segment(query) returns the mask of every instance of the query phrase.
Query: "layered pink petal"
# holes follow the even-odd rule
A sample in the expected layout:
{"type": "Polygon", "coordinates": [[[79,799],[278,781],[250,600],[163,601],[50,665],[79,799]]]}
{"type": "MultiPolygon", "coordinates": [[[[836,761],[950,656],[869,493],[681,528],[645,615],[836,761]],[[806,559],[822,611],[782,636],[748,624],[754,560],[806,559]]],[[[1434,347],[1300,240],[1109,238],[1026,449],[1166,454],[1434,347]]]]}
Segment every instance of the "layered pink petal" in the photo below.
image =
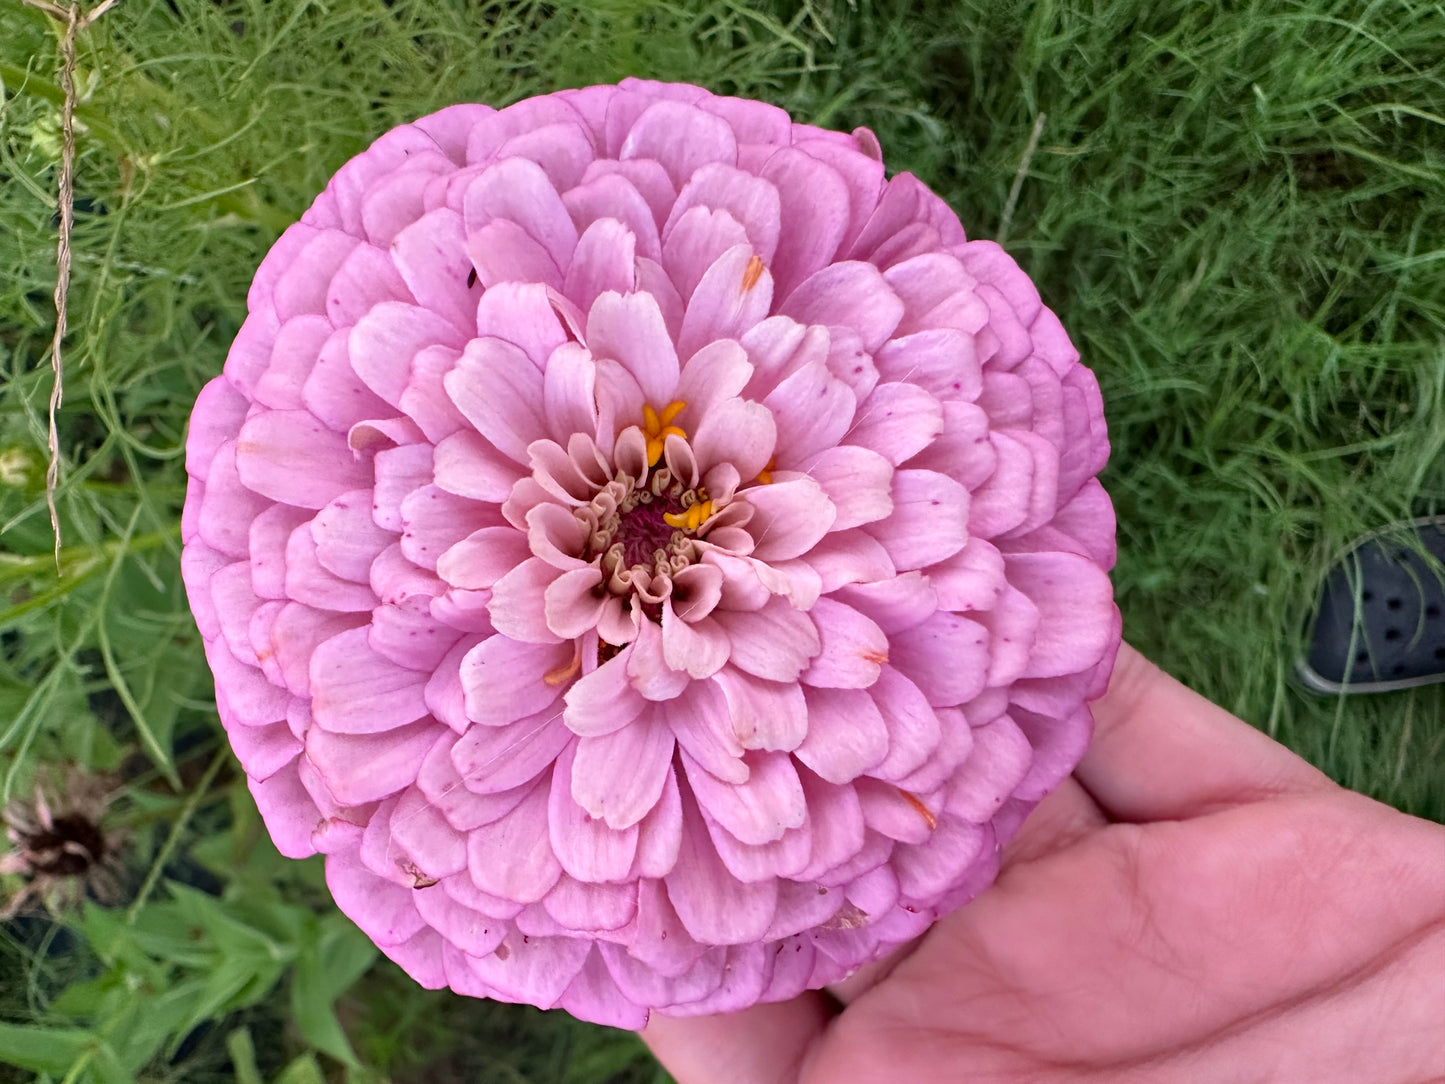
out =
{"type": "Polygon", "coordinates": [[[572,655],[571,645],[544,643],[525,643],[499,634],[487,638],[470,650],[461,662],[460,675],[468,718],[484,725],[499,726],[538,712],[554,703],[562,692],[561,681],[547,681],[548,675],[564,671],[572,655]]]}
{"type": "Polygon", "coordinates": [[[1070,553],[1012,554],[1004,558],[1009,582],[1029,597],[1039,611],[1039,624],[1025,677],[1039,678],[1060,676],[1089,669],[1111,648],[1109,615],[1113,612],[1112,591],[1106,574],[1089,559],[1070,553]],[[1087,614],[1092,620],[1080,618],[1087,614]]]}
{"type": "MultiPolygon", "coordinates": [[[[743,749],[787,752],[796,749],[804,739],[809,725],[803,689],[795,684],[761,679],[734,668],[729,668],[718,675],[716,682],[726,703],[728,740],[723,743],[729,749],[733,740],[743,749]]],[[[720,774],[719,778],[728,779],[730,774],[720,774]]]]}
{"type": "Polygon", "coordinates": [[[423,349],[437,344],[459,347],[465,343],[467,336],[447,318],[421,307],[400,302],[387,302],[374,307],[352,329],[346,341],[349,365],[373,393],[389,404],[398,405],[406,386],[411,359],[423,349]]]}
{"type": "Polygon", "coordinates": [[[256,493],[279,502],[307,508],[322,508],[340,494],[371,484],[369,466],[355,457],[342,434],[329,430],[306,411],[272,411],[255,415],[242,426],[236,441],[236,470],[242,484],[256,493]]]}
{"type": "Polygon", "coordinates": [[[735,732],[730,708],[722,691],[716,683],[693,683],[678,697],[662,705],[660,709],[679,746],[694,761],[717,779],[733,783],[744,783],[750,773],[744,758],[743,739],[751,739],[752,731],[745,728],[741,735],[735,732]]]}
{"type": "Polygon", "coordinates": [[[471,235],[495,220],[511,222],[542,247],[558,268],[565,271],[577,242],[577,231],[551,180],[540,166],[524,158],[513,157],[502,160],[488,167],[467,186],[463,199],[463,211],[466,234],[471,235]]]}
{"type": "Polygon", "coordinates": [[[726,463],[735,469],[738,477],[745,480],[756,477],[772,458],[776,444],[776,422],[765,406],[739,398],[722,400],[701,420],[692,441],[699,469],[704,475],[714,465],[726,463]]]}
{"type": "Polygon", "coordinates": [[[581,677],[567,689],[565,718],[569,728],[581,737],[594,737],[612,733],[636,720],[646,710],[646,701],[633,687],[628,677],[626,659],[618,656],[581,677]]]}
{"type": "Polygon", "coordinates": [[[1105,573],[1115,560],[1113,511],[1096,478],[1109,448],[1098,385],[1020,268],[993,242],[968,242],[954,214],[914,176],[886,178],[876,137],[793,124],[782,110],[685,86],[633,80],[530,98],[501,111],[460,105],[388,133],[345,167],[261,264],[225,372],[199,397],[187,444],[182,573],[214,676],[218,712],[276,845],[287,855],[326,853],[332,894],[389,956],[424,986],[566,1009],[583,1019],[635,1029],[650,1015],[732,1012],[835,982],[918,935],[998,874],[1000,846],[1082,756],[1118,643],[1120,620],[1105,573]]]}
{"type": "Polygon", "coordinates": [[[784,228],[774,265],[780,296],[786,296],[797,286],[832,261],[849,227],[849,201],[846,182],[835,169],[812,155],[792,148],[784,148],[773,153],[762,167],[760,175],[775,185],[782,199],[784,228]]]}
{"type": "MultiPolygon", "coordinates": [[[[768,314],[774,295],[773,279],[760,258],[748,244],[734,244],[719,253],[713,245],[688,270],[697,272],[695,284],[689,274],[686,306],[678,336],[678,352],[686,358],[716,341],[737,338],[768,314]]],[[[726,240],[734,240],[730,232],[726,240]]]]}
{"type": "Polygon", "coordinates": [[[552,848],[564,870],[578,880],[590,883],[619,882],[626,879],[636,853],[638,834],[637,825],[615,830],[604,820],[593,817],[572,796],[572,776],[577,746],[570,744],[556,759],[548,809],[548,823],[552,848]]]}
{"type": "Polygon", "coordinates": [[[809,612],[817,628],[821,648],[799,679],[811,687],[865,689],[876,681],[882,664],[890,660],[890,640],[876,623],[854,608],[834,599],[821,598],[809,612]]]}
{"type": "Polygon", "coordinates": [[[763,936],[771,925],[777,908],[778,890],[776,882],[770,881],[746,884],[737,880],[723,865],[698,815],[684,818],[683,838],[677,871],[665,879],[669,901],[688,934],[699,943],[717,945],[751,943],[763,936]]]}
{"type": "Polygon", "coordinates": [[[456,407],[494,447],[518,463],[527,463],[527,447],[544,428],[543,375],[521,349],[503,340],[492,338],[473,339],[443,382],[456,407]]]}
{"type": "Polygon", "coordinates": [[[952,706],[966,702],[982,691],[988,673],[989,641],[987,630],[967,617],[939,611],[919,625],[891,636],[890,662],[915,683],[935,707],[952,706]]]}
{"type": "Polygon", "coordinates": [[[775,681],[794,681],[820,649],[821,645],[816,626],[807,614],[794,609],[781,599],[775,599],[760,610],[719,612],[715,619],[723,626],[732,643],[730,658],[732,665],[757,677],[775,681]]]}
{"type": "Polygon", "coordinates": [[[753,512],[748,528],[754,539],[753,555],[764,562],[779,562],[802,556],[810,551],[835,524],[836,510],[821,486],[811,477],[799,476],[746,490],[744,497],[753,512]]]}
{"type": "Polygon", "coordinates": [[[883,761],[889,749],[889,730],[873,698],[866,691],[858,689],[833,689],[812,687],[806,690],[808,719],[806,736],[796,752],[799,759],[824,780],[845,786],[883,761]]]}
{"type": "Polygon", "coordinates": [[[491,622],[498,632],[515,640],[529,643],[546,644],[560,643],[564,638],[552,629],[547,615],[548,595],[559,574],[557,569],[542,559],[531,557],[516,566],[493,584],[489,611],[491,622]]]}
{"type": "Polygon", "coordinates": [[[550,786],[543,778],[514,809],[494,822],[472,830],[468,837],[468,870],[477,888],[491,895],[524,903],[539,901],[554,885],[562,871],[549,843],[547,812],[550,786]]]}
{"type": "Polygon", "coordinates": [[[658,719],[645,714],[634,723],[610,734],[580,740],[575,754],[570,785],[573,798],[590,816],[605,820],[609,827],[619,831],[639,822],[660,801],[676,744],[670,730],[658,719]]]}
{"type": "Polygon", "coordinates": [[[679,373],[678,357],[655,299],[647,293],[621,294],[611,292],[600,295],[592,306],[587,319],[587,344],[594,357],[616,359],[637,382],[646,402],[661,410],[671,401],[676,390],[679,373]]]}
{"type": "Polygon", "coordinates": [[[534,715],[525,717],[503,726],[473,726],[461,736],[451,750],[452,763],[470,791],[477,794],[493,794],[511,790],[529,783],[548,769],[573,738],[555,709],[545,709],[534,715]]]}
{"type": "Polygon", "coordinates": [[[391,729],[421,719],[428,714],[423,695],[425,680],[418,672],[395,664],[372,648],[366,629],[360,628],[344,632],[321,644],[312,655],[309,674],[312,697],[312,712],[319,726],[339,734],[368,733],[391,729]]]}
{"type": "Polygon", "coordinates": [[[892,492],[894,507],[892,514],[885,519],[865,525],[863,529],[883,545],[895,567],[901,571],[926,567],[947,559],[962,549],[968,538],[967,525],[969,495],[958,482],[937,472],[917,470],[901,470],[894,473],[892,492]]]}
{"type": "Polygon", "coordinates": [[[370,491],[362,489],[343,493],[320,510],[311,522],[311,532],[315,542],[317,559],[327,570],[344,579],[359,583],[369,583],[369,569],[376,556],[395,540],[395,535],[377,526],[372,518],[370,491]]]}
{"type": "Polygon", "coordinates": [[[464,431],[447,436],[434,449],[434,483],[456,495],[499,504],[506,499],[523,469],[505,456],[477,433],[464,431]]]}
{"type": "Polygon", "coordinates": [[[858,409],[855,421],[848,434],[849,442],[875,451],[896,466],[912,458],[929,446],[944,429],[943,406],[927,391],[912,384],[888,383],[878,386],[858,409]]]}
{"type": "Polygon", "coordinates": [[[423,761],[436,740],[437,728],[424,721],[375,733],[348,733],[334,732],[319,726],[311,728],[306,737],[306,758],[317,772],[334,800],[354,809],[402,790],[417,777],[423,761]]]}
{"type": "Polygon", "coordinates": [[[904,313],[904,306],[872,264],[845,262],[830,265],[814,272],[785,297],[779,312],[805,324],[841,325],[856,330],[869,353],[876,351],[893,333],[904,313]]]}
{"type": "Polygon", "coordinates": [[[724,120],[679,102],[662,101],[648,107],[632,125],[618,152],[619,159],[649,158],[660,162],[674,185],[679,188],[703,166],[714,162],[730,165],[736,160],[737,142],[732,129],[724,120]]]}
{"type": "Polygon", "coordinates": [[[391,254],[396,267],[417,304],[426,311],[446,316],[464,335],[474,330],[477,300],[482,288],[471,276],[473,269],[464,249],[465,233],[461,216],[449,208],[440,208],[421,217],[398,232],[391,241],[391,254]]]}

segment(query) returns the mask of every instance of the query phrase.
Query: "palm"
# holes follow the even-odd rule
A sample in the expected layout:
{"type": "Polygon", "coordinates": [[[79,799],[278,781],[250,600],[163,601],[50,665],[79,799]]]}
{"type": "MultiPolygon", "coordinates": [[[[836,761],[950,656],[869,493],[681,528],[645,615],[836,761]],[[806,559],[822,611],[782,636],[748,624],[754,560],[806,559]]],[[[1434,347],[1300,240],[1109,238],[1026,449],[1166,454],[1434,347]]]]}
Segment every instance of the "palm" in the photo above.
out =
{"type": "Polygon", "coordinates": [[[816,1049],[803,1081],[936,1080],[1020,1081],[1133,1080],[1421,1080],[1434,1067],[1423,1061],[1401,1076],[1377,1076],[1382,1057],[1420,1048],[1421,1035],[1391,1028],[1389,996],[1411,990],[1410,969],[1431,973],[1409,950],[1439,920],[1439,880],[1417,866],[1422,844],[1439,849],[1439,831],[1346,792],[1329,790],[1316,795],[1252,803],[1187,821],[1101,827],[1059,851],[1015,862],[988,895],[939,926],[883,981],[852,1003],[816,1049]],[[1360,997],[1379,1005],[1379,1028],[1368,1047],[1328,1024],[1360,997]]]}
{"type": "Polygon", "coordinates": [[[1073,779],[1043,803],[1005,854],[1000,880],[976,901],[941,922],[907,954],[855,976],[832,992],[847,1006],[840,1012],[821,993],[727,1017],[655,1021],[644,1035],[683,1084],[814,1084],[852,1082],[1275,1081],[1438,1081],[1445,1058],[1445,830],[1340,789],[1287,751],[1126,652],[1109,695],[1099,703],[1096,742],[1073,779]]]}

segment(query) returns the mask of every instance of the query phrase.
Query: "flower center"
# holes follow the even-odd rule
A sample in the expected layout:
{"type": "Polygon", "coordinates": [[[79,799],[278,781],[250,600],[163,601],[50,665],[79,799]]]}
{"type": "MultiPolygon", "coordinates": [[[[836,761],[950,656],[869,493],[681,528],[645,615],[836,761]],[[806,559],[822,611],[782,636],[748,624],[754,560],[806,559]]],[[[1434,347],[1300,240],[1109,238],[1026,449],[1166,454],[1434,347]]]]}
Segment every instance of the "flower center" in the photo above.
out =
{"type": "Polygon", "coordinates": [[[635,480],[620,470],[614,480],[591,502],[597,525],[588,542],[586,561],[599,557],[606,589],[619,596],[629,595],[636,589],[651,586],[659,596],[666,593],[673,575],[697,561],[699,554],[694,541],[713,510],[704,487],[685,487],[665,466],[650,472],[645,480],[635,480]]]}
{"type": "Polygon", "coordinates": [[[643,425],[625,431],[619,439],[616,473],[579,515],[590,527],[584,560],[597,561],[604,577],[599,588],[619,597],[637,596],[645,611],[651,613],[673,590],[673,577],[699,559],[697,541],[716,509],[704,486],[697,484],[697,474],[685,430],[673,423],[687,405],[675,400],[659,411],[650,405],[643,406],[643,425]],[[620,451],[624,444],[633,449],[630,454],[620,451]]]}
{"type": "Polygon", "coordinates": [[[624,502],[615,536],[615,543],[622,546],[621,561],[628,566],[653,562],[660,551],[664,552],[677,547],[682,539],[673,537],[683,533],[669,522],[684,511],[681,502],[669,492],[655,497],[647,490],[634,490],[624,502]],[[651,498],[644,503],[643,497],[651,498]]]}

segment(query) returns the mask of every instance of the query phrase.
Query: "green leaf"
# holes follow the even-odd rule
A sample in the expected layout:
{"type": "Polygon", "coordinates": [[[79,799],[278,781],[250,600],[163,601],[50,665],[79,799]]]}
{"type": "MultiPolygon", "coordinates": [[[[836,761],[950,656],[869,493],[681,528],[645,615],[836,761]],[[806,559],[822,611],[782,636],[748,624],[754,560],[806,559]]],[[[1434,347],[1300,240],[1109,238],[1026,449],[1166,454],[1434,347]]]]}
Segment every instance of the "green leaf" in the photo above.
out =
{"type": "Polygon", "coordinates": [[[43,1029],[0,1023],[0,1061],[37,1072],[64,1074],[90,1044],[100,1040],[86,1029],[43,1029]]]}
{"type": "MultiPolygon", "coordinates": [[[[137,930],[127,925],[123,912],[110,910],[89,902],[85,906],[77,923],[77,927],[103,961],[111,966],[140,975],[157,987],[165,986],[165,970],[142,947],[138,940],[137,930]]],[[[162,917],[149,913],[159,908],[153,907],[141,917],[153,921],[162,917]]],[[[174,918],[169,921],[174,927],[174,918]]]]}
{"type": "Polygon", "coordinates": [[[371,965],[378,955],[376,948],[356,927],[341,915],[333,913],[321,920],[319,934],[304,946],[298,958],[291,985],[292,1015],[303,1037],[313,1046],[348,1066],[355,1067],[359,1064],[348,1039],[335,1014],[334,1003],[371,965]]]}
{"type": "Polygon", "coordinates": [[[101,599],[104,615],[97,625],[98,643],[107,674],[138,735],[145,752],[177,790],[181,787],[171,756],[172,738],[182,699],[188,695],[196,670],[187,664],[191,654],[182,639],[190,628],[190,620],[181,613],[158,619],[155,612],[167,602],[137,561],[125,561],[122,552],[113,560],[105,580],[101,599]],[[153,641],[155,650],[131,654],[117,651],[117,645],[153,641]],[[126,664],[119,660],[128,655],[126,664]]]}
{"type": "Polygon", "coordinates": [[[140,984],[121,968],[114,968],[97,979],[72,984],[50,1005],[51,1013],[90,1018],[98,1032],[106,1036],[119,1063],[131,1072],[137,1072],[148,1063],[170,1035],[192,994],[184,989],[157,991],[148,984],[140,984]]]}
{"type": "Polygon", "coordinates": [[[327,1000],[333,1001],[353,985],[370,967],[378,957],[379,952],[374,943],[343,915],[333,912],[321,918],[319,934],[316,940],[325,985],[321,992],[327,1000]]]}
{"type": "Polygon", "coordinates": [[[285,949],[288,954],[294,953],[295,947],[315,938],[316,917],[312,909],[284,899],[271,882],[257,883],[249,879],[240,879],[225,899],[226,913],[238,921],[263,933],[285,949]]]}
{"type": "Polygon", "coordinates": [[[224,958],[249,958],[261,963],[285,964],[296,954],[295,944],[284,944],[239,917],[236,912],[242,908],[180,884],[170,883],[169,888],[181,913],[190,921],[209,933],[211,941],[224,958]]]}
{"type": "Polygon", "coordinates": [[[221,963],[207,975],[193,983],[194,997],[177,1030],[175,1047],[191,1028],[207,1020],[231,1010],[246,1007],[260,1001],[278,981],[283,971],[282,965],[274,964],[257,969],[255,960],[222,957],[221,963]]]}
{"type": "Polygon", "coordinates": [[[255,1058],[255,1047],[248,1028],[242,1027],[234,1030],[227,1036],[226,1045],[231,1058],[236,1084],[263,1084],[255,1058]]]}
{"type": "Polygon", "coordinates": [[[98,978],[72,983],[51,1002],[49,1008],[56,1015],[72,1017],[91,1017],[102,1011],[103,1006],[108,1002],[115,989],[113,973],[98,978]]]}
{"type": "Polygon", "coordinates": [[[78,1064],[81,1068],[92,1067],[102,1084],[128,1084],[134,1078],[122,1068],[113,1051],[100,1037],[85,1029],[34,1028],[0,1023],[0,1064],[8,1064],[37,1073],[61,1075],[74,1073],[78,1064]]]}
{"type": "Polygon", "coordinates": [[[274,1084],[325,1084],[325,1079],[313,1054],[307,1053],[297,1058],[287,1065],[277,1077],[274,1084]]]}
{"type": "Polygon", "coordinates": [[[124,912],[114,912],[105,928],[108,935],[104,950],[97,944],[97,951],[109,951],[135,969],[160,966],[156,962],[193,968],[208,968],[218,951],[208,940],[206,929],[173,903],[151,903],[137,913],[133,923],[128,923],[124,912]]]}
{"type": "Polygon", "coordinates": [[[118,1055],[125,1064],[137,1071],[149,1063],[169,1041],[175,1047],[191,1031],[190,1012],[204,984],[201,979],[189,979],[159,993],[150,993],[142,999],[131,998],[132,1012],[107,1022],[107,1034],[113,1036],[118,1055]]]}
{"type": "Polygon", "coordinates": [[[167,1034],[173,1036],[173,1048],[193,1026],[228,1011],[257,1003],[270,992],[296,954],[296,944],[279,941],[236,916],[238,906],[176,883],[169,885],[173,901],[151,904],[139,912],[130,926],[122,915],[88,907],[81,926],[106,961],[146,977],[154,990],[167,990],[168,976],[178,967],[193,972],[159,999],[168,1008],[152,1018],[161,1031],[147,1029],[143,1037],[146,1043],[161,1043],[167,1034]]]}
{"type": "Polygon", "coordinates": [[[108,772],[120,768],[125,750],[112,734],[109,728],[96,722],[94,716],[88,713],[75,716],[75,724],[61,729],[57,736],[57,746],[62,761],[81,764],[95,771],[108,772]]]}

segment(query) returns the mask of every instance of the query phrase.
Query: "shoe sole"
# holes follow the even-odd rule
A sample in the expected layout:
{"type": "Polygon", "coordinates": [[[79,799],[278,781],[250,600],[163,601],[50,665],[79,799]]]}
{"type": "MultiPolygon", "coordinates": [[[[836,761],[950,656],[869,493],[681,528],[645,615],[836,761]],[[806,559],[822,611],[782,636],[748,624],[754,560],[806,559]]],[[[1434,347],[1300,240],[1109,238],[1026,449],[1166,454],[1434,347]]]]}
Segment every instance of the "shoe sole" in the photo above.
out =
{"type": "Polygon", "coordinates": [[[1445,516],[1432,516],[1391,525],[1357,540],[1326,577],[1315,614],[1307,655],[1296,662],[1298,679],[1308,690],[1323,695],[1398,691],[1445,681],[1445,516]]]}

